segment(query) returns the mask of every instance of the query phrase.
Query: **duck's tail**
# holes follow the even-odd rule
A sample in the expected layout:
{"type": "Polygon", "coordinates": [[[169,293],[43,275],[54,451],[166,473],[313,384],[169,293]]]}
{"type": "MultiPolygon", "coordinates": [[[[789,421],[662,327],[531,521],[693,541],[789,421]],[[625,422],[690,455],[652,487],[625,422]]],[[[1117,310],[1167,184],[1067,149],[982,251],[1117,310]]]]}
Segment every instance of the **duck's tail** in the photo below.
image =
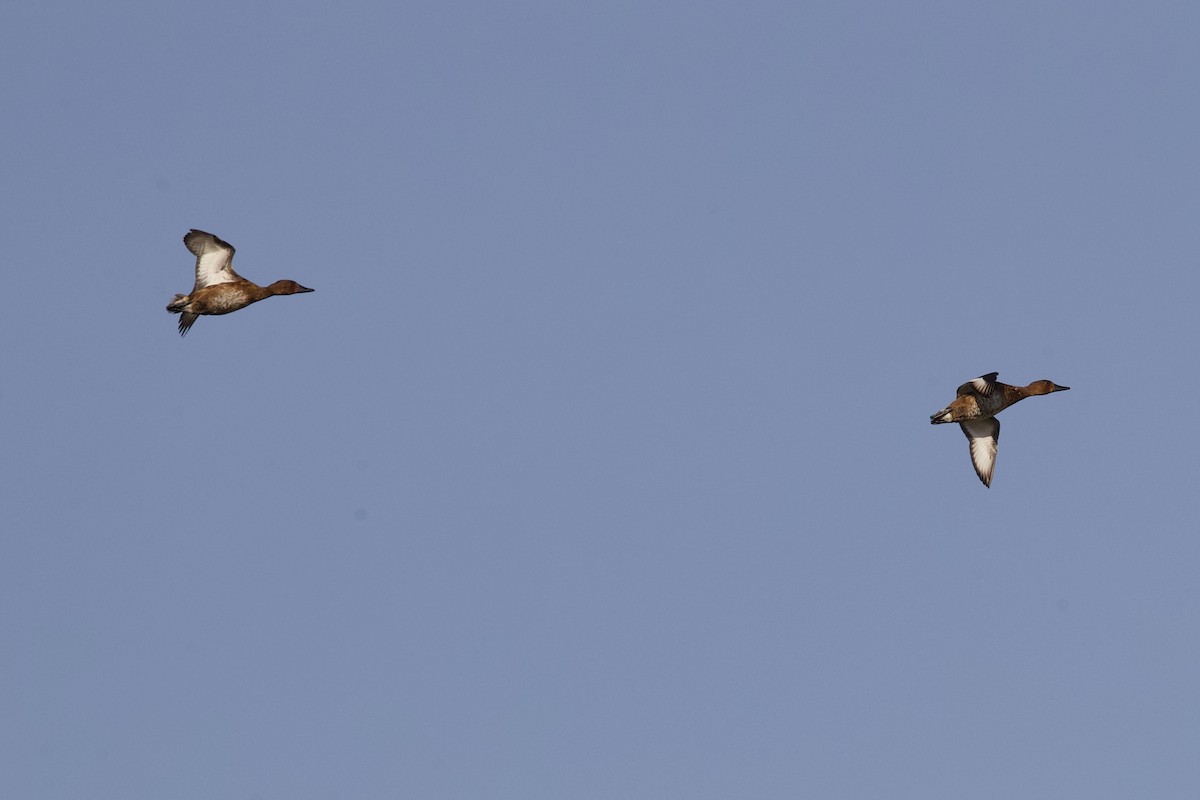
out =
{"type": "Polygon", "coordinates": [[[166,310],[170,313],[181,314],[178,326],[179,332],[181,336],[185,335],[196,320],[198,315],[194,313],[189,313],[187,309],[190,302],[190,297],[182,294],[176,294],[173,300],[167,305],[166,310]]]}

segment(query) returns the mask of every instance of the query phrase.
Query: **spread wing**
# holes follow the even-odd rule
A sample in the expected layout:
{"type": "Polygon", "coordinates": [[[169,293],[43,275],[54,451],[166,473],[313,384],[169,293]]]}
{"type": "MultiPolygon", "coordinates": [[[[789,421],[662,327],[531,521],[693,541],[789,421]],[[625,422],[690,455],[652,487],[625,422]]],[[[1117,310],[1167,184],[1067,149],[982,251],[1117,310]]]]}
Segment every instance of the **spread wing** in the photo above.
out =
{"type": "Polygon", "coordinates": [[[993,417],[991,418],[963,421],[959,424],[970,443],[971,457],[976,473],[985,486],[990,488],[996,456],[1000,426],[998,421],[993,417]]]}
{"type": "Polygon", "coordinates": [[[956,396],[960,396],[972,394],[976,394],[984,396],[989,396],[996,385],[996,379],[999,372],[992,372],[979,377],[962,385],[957,389],[956,396]]]}
{"type": "Polygon", "coordinates": [[[192,228],[183,240],[190,252],[197,256],[196,267],[196,278],[193,292],[209,286],[241,280],[241,276],[232,269],[232,261],[235,251],[234,247],[212,234],[192,228]]]}

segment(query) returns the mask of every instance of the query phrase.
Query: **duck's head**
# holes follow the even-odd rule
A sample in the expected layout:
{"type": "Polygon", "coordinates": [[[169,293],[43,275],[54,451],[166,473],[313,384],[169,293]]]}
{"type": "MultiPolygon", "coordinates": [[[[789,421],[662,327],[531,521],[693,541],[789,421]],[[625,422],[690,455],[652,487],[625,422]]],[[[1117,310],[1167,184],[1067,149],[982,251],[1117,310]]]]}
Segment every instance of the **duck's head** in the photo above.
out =
{"type": "Polygon", "coordinates": [[[1068,390],[1070,387],[1058,385],[1047,379],[1034,381],[1026,387],[1026,394],[1031,395],[1043,395],[1058,391],[1068,390]]]}
{"type": "Polygon", "coordinates": [[[275,295],[287,295],[299,293],[313,292],[314,290],[303,286],[292,280],[280,280],[271,284],[267,288],[275,295]]]}

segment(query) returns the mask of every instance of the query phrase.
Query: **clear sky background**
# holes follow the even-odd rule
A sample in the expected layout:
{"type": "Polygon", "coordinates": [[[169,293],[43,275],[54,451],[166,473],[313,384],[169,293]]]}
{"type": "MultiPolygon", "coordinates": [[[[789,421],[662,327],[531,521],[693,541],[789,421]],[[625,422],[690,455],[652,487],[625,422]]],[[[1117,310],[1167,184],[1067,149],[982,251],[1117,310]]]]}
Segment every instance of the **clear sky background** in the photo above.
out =
{"type": "Polygon", "coordinates": [[[1196,428],[1200,177],[1200,8],[1194,3],[729,2],[5,4],[0,14],[0,219],[6,244],[0,297],[0,794],[7,798],[570,798],[1195,798],[1200,790],[1200,615],[1196,428]],[[236,268],[252,281],[292,278],[317,291],[199,320],[185,340],[163,306],[195,277],[181,236],[196,226],[237,246],[236,268]],[[928,423],[963,381],[993,370],[1014,384],[1047,377],[1073,389],[1007,410],[992,490],[978,483],[960,430],[928,423]]]}

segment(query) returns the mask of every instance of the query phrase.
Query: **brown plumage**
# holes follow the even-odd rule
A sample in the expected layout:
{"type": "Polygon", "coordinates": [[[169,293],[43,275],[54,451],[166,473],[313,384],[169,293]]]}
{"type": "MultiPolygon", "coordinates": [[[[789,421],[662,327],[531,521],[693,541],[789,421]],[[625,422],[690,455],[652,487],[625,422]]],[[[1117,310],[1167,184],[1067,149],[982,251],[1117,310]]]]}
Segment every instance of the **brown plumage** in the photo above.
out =
{"type": "Polygon", "coordinates": [[[168,312],[180,314],[179,329],[181,336],[186,334],[199,315],[218,315],[230,313],[270,296],[303,293],[315,291],[290,280],[279,280],[265,287],[259,286],[241,277],[231,268],[235,249],[215,235],[192,228],[183,240],[189,251],[197,256],[195,286],[189,295],[177,294],[167,307],[168,312]]]}
{"type": "Polygon", "coordinates": [[[1067,390],[1071,387],[1060,386],[1049,380],[1040,380],[1023,387],[1004,384],[996,380],[998,373],[993,371],[958,387],[956,398],[950,405],[930,417],[932,424],[958,422],[969,441],[971,457],[976,473],[985,486],[990,488],[997,450],[1000,425],[994,416],[1006,408],[1027,397],[1067,390]]]}

